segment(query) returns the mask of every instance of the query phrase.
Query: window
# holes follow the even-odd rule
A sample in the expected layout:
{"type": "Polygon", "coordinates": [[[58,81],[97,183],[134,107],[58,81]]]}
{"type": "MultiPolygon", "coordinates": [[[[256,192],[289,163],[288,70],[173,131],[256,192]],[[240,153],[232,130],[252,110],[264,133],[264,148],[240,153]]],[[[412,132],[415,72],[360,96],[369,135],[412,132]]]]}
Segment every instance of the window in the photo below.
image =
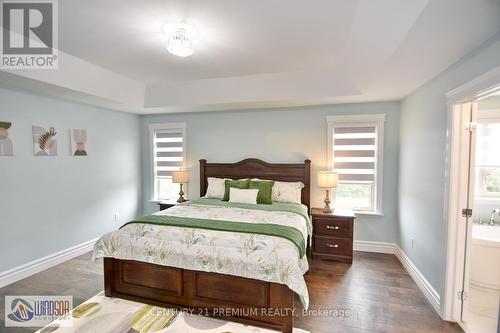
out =
{"type": "Polygon", "coordinates": [[[500,141],[500,123],[497,119],[496,122],[490,121],[481,122],[477,123],[476,149],[475,176],[476,196],[483,198],[500,198],[500,145],[498,144],[500,141]]]}
{"type": "Polygon", "coordinates": [[[179,189],[179,184],[172,184],[171,171],[179,170],[185,167],[186,155],[186,123],[170,123],[168,124],[153,124],[149,125],[150,133],[150,141],[153,171],[152,184],[152,200],[156,201],[173,199],[178,197],[179,189]]]}
{"type": "Polygon", "coordinates": [[[375,115],[331,116],[327,117],[328,125],[328,167],[338,172],[339,176],[339,183],[335,191],[335,207],[352,209],[359,212],[376,213],[381,214],[382,200],[382,178],[383,144],[385,115],[380,113],[375,115]]]}

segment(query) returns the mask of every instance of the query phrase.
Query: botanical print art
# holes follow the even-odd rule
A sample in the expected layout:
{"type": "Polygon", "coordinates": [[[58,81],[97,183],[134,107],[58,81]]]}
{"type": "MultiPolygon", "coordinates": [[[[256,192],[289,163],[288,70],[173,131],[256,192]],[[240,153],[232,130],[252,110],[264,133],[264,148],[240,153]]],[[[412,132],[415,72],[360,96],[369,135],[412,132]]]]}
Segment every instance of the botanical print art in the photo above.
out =
{"type": "Polygon", "coordinates": [[[87,137],[87,131],[84,129],[73,129],[70,131],[71,145],[71,154],[74,156],[87,156],[88,154],[87,137]]]}
{"type": "Polygon", "coordinates": [[[0,121],[0,156],[12,156],[14,155],[13,148],[13,143],[11,139],[9,138],[9,134],[8,130],[11,128],[12,124],[13,123],[0,121]]]}
{"type": "Polygon", "coordinates": [[[54,127],[50,127],[49,130],[39,126],[33,126],[33,140],[34,156],[57,156],[57,139],[56,137],[57,133],[54,127]]]}

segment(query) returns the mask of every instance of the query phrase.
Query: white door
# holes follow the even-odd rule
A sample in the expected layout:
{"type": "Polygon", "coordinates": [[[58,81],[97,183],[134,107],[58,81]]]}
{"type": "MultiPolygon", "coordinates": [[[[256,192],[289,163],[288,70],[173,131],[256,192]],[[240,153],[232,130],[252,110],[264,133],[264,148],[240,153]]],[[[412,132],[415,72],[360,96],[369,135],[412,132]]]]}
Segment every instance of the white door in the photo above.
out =
{"type": "Polygon", "coordinates": [[[462,198],[463,205],[462,212],[462,221],[463,225],[458,229],[464,240],[464,268],[462,276],[462,290],[460,295],[461,299],[461,321],[467,322],[469,285],[470,279],[470,273],[472,232],[474,196],[475,165],[476,130],[477,108],[477,101],[460,104],[460,110],[463,122],[462,144],[464,162],[463,183],[463,190],[462,198]]]}

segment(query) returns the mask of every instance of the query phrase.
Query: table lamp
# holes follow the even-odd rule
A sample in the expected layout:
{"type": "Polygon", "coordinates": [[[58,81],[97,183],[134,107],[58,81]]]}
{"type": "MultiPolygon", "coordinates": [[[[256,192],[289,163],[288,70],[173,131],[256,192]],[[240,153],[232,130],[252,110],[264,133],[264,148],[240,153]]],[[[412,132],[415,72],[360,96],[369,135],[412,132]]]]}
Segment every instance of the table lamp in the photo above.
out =
{"type": "Polygon", "coordinates": [[[337,187],[338,183],[338,173],[334,171],[319,171],[317,175],[318,188],[319,187],[324,188],[326,189],[325,206],[323,210],[323,212],[327,213],[331,213],[332,209],[330,207],[329,189],[337,187]]]}
{"type": "Polygon", "coordinates": [[[172,171],[172,183],[178,183],[180,184],[180,188],[179,197],[177,201],[179,203],[181,203],[187,201],[183,196],[184,195],[183,188],[183,184],[188,183],[189,179],[189,175],[188,170],[180,170],[178,171],[172,171]]]}

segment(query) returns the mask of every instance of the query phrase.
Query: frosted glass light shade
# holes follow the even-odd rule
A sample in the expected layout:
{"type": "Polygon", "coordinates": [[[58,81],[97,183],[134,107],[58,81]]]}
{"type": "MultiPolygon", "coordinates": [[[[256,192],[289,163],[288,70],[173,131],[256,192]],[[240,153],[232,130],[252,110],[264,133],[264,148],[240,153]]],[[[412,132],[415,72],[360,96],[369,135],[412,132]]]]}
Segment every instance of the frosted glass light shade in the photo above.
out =
{"type": "Polygon", "coordinates": [[[163,32],[168,36],[167,47],[168,52],[174,55],[181,57],[186,57],[191,56],[194,52],[193,44],[197,34],[196,30],[191,26],[187,24],[183,23],[169,23],[164,25],[163,32]]]}
{"type": "Polygon", "coordinates": [[[319,171],[317,175],[317,178],[318,186],[324,188],[332,188],[337,187],[338,183],[338,173],[334,171],[319,171]]]}

